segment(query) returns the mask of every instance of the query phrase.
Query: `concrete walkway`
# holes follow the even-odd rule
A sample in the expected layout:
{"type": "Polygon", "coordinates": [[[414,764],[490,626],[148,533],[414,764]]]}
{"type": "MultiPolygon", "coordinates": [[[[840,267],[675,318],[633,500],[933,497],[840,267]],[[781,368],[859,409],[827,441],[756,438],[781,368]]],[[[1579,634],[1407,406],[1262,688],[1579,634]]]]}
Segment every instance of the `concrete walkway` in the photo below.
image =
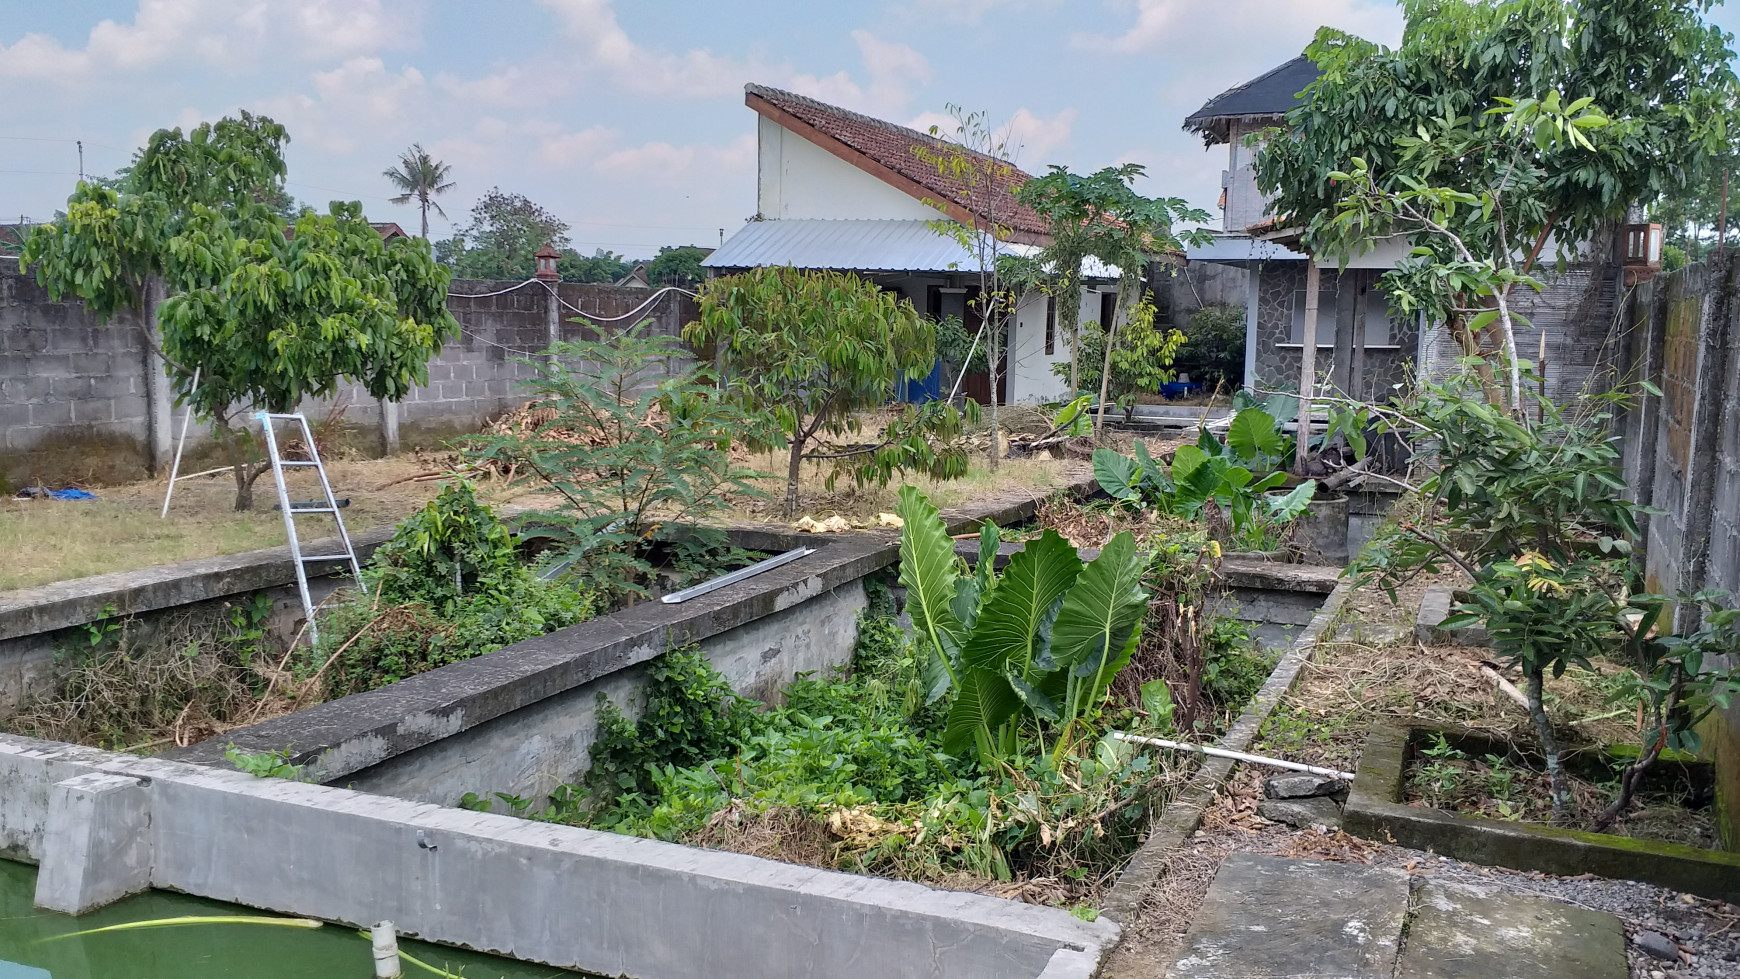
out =
{"type": "Polygon", "coordinates": [[[1235,854],[1222,862],[1169,977],[1173,979],[1368,979],[1625,979],[1629,975],[1622,926],[1617,918],[1554,901],[1416,879],[1398,869],[1290,859],[1256,854],[1235,854]]]}

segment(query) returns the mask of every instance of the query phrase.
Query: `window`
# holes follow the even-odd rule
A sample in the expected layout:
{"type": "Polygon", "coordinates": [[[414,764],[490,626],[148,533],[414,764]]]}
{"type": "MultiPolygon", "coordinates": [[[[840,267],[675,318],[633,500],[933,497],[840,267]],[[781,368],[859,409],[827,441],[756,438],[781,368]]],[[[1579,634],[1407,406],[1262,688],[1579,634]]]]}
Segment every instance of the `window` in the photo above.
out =
{"type": "Polygon", "coordinates": [[[1365,290],[1366,311],[1365,316],[1364,342],[1367,347],[1386,346],[1391,343],[1391,335],[1387,295],[1374,285],[1365,290]]]}
{"type": "Polygon", "coordinates": [[[1117,295],[1115,291],[1104,291],[1100,294],[1100,305],[1099,322],[1103,330],[1112,326],[1116,312],[1117,295]]]}
{"type": "Polygon", "coordinates": [[[1056,297],[1047,297],[1044,340],[1044,354],[1049,355],[1055,355],[1056,325],[1056,297]]]}
{"type": "MultiPolygon", "coordinates": [[[[1338,285],[1333,274],[1320,277],[1316,339],[1319,346],[1332,346],[1335,340],[1338,304],[1338,285]]],[[[1306,301],[1306,291],[1302,285],[1294,294],[1288,342],[1301,345],[1303,341],[1306,301]]]]}

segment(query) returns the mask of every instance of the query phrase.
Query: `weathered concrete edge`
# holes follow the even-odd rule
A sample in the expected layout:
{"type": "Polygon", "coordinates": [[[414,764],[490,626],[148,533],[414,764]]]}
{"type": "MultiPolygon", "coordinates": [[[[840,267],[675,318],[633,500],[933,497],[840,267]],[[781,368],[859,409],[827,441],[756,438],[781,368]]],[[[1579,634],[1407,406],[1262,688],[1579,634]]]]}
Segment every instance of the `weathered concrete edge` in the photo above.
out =
{"type": "MultiPolygon", "coordinates": [[[[1175,849],[1180,846],[1199,828],[1204,811],[1225,785],[1235,764],[1231,759],[1207,758],[1180,794],[1161,813],[1148,838],[1131,859],[1104,902],[1103,914],[1120,923],[1133,919],[1143,900],[1166,868],[1175,849]]],[[[1232,750],[1246,752],[1265,722],[1296,683],[1305,666],[1314,658],[1320,637],[1332,627],[1353,588],[1352,581],[1339,583],[1274,668],[1264,685],[1217,745],[1232,750]]]]}
{"type": "MultiPolygon", "coordinates": [[[[45,633],[96,621],[108,615],[134,615],[295,583],[295,572],[288,545],[68,580],[0,593],[0,640],[45,633]]],[[[352,536],[359,561],[367,561],[377,547],[391,538],[394,528],[384,526],[352,536]]],[[[304,553],[329,554],[342,547],[336,538],[306,542],[304,553]]]]}
{"type": "Polygon", "coordinates": [[[1369,732],[1344,813],[1343,826],[1348,833],[1370,839],[1399,844],[1470,862],[1566,876],[1587,873],[1640,881],[1728,901],[1740,901],[1740,853],[1518,822],[1487,820],[1401,802],[1408,744],[1413,731],[1433,731],[1433,725],[1378,723],[1369,732]]]}
{"type": "MultiPolygon", "coordinates": [[[[331,782],[657,656],[670,647],[700,641],[810,599],[898,562],[898,535],[890,530],[834,535],[797,535],[773,527],[733,529],[733,538],[748,546],[773,547],[800,544],[818,547],[817,553],[740,583],[675,606],[651,602],[415,676],[383,688],[331,701],[166,753],[166,757],[202,764],[222,765],[228,745],[247,752],[284,751],[319,781],[331,782]]],[[[989,519],[1004,525],[1030,520],[1041,498],[1025,495],[990,500],[978,506],[942,512],[951,534],[989,519]]],[[[1076,496],[1098,488],[1089,476],[1059,489],[1076,496]]]]}
{"type": "Polygon", "coordinates": [[[1490,637],[1484,626],[1475,625],[1460,629],[1448,630],[1438,627],[1450,614],[1452,606],[1456,604],[1453,587],[1445,584],[1435,584],[1428,587],[1423,594],[1415,620],[1415,636],[1421,643],[1429,645],[1455,645],[1481,647],[1490,646],[1490,637]]]}
{"type": "MultiPolygon", "coordinates": [[[[1297,564],[1228,558],[1222,561],[1217,572],[1228,587],[1320,594],[1330,594],[1340,582],[1341,569],[1329,566],[1297,564]]],[[[968,538],[954,541],[954,552],[970,565],[975,565],[979,557],[978,539],[968,538]]],[[[1026,546],[1025,542],[1011,541],[1000,543],[995,561],[996,568],[1001,570],[1013,556],[1026,546]]],[[[1092,561],[1099,555],[1099,548],[1080,548],[1076,554],[1082,561],[1092,561]]]]}
{"type": "Polygon", "coordinates": [[[229,902],[361,926],[387,916],[409,935],[564,967],[607,973],[693,975],[751,973],[771,976],[940,974],[993,975],[996,962],[1025,961],[1035,975],[1087,977],[1079,965],[1113,945],[1120,931],[1112,922],[1084,922],[1064,910],[566,826],[467,811],[82,747],[0,734],[0,855],[29,862],[42,860],[55,787],[97,772],[134,779],[149,794],[150,885],[229,902]],[[666,909],[678,913],[676,931],[657,928],[666,909]]]}

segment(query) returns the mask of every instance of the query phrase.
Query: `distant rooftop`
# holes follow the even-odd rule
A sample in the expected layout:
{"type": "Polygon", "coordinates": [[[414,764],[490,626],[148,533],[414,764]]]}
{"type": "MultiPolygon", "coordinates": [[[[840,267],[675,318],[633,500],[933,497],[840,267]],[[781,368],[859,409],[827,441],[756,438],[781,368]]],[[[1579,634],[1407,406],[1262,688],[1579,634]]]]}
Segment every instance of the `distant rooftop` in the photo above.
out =
{"type": "Polygon", "coordinates": [[[1228,142],[1230,122],[1235,119],[1272,119],[1276,121],[1300,102],[1299,94],[1317,78],[1320,72],[1316,65],[1302,55],[1251,80],[1234,87],[1211,99],[1183,122],[1184,129],[1202,135],[1207,146],[1228,142]]]}
{"type": "Polygon", "coordinates": [[[1015,201],[1014,190],[1033,177],[1009,164],[1001,164],[994,170],[991,156],[972,154],[982,171],[995,173],[990,200],[975,207],[966,184],[940,175],[935,165],[919,157],[918,152],[954,148],[956,144],[915,130],[792,93],[751,83],[745,86],[746,104],[770,119],[822,144],[840,157],[916,198],[935,200],[958,221],[973,217],[1012,229],[1014,240],[1048,239],[1048,224],[1039,214],[1015,201]]]}

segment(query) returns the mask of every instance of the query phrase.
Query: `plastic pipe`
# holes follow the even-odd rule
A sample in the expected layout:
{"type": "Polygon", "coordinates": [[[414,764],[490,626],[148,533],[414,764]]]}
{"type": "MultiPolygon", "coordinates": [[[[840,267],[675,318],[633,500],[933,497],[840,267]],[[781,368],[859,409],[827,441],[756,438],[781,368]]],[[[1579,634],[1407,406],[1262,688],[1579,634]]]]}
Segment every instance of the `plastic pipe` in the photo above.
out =
{"type": "Polygon", "coordinates": [[[1115,739],[1130,742],[1178,750],[1183,750],[1255,764],[1309,773],[1351,782],[1355,778],[1355,774],[1332,769],[1207,746],[1184,743],[1155,738],[1131,735],[1120,732],[1112,732],[1110,736],[1115,739]]]}
{"type": "Polygon", "coordinates": [[[371,928],[371,938],[374,962],[374,974],[377,979],[400,979],[402,971],[395,928],[392,922],[388,920],[377,923],[371,928]]]}

